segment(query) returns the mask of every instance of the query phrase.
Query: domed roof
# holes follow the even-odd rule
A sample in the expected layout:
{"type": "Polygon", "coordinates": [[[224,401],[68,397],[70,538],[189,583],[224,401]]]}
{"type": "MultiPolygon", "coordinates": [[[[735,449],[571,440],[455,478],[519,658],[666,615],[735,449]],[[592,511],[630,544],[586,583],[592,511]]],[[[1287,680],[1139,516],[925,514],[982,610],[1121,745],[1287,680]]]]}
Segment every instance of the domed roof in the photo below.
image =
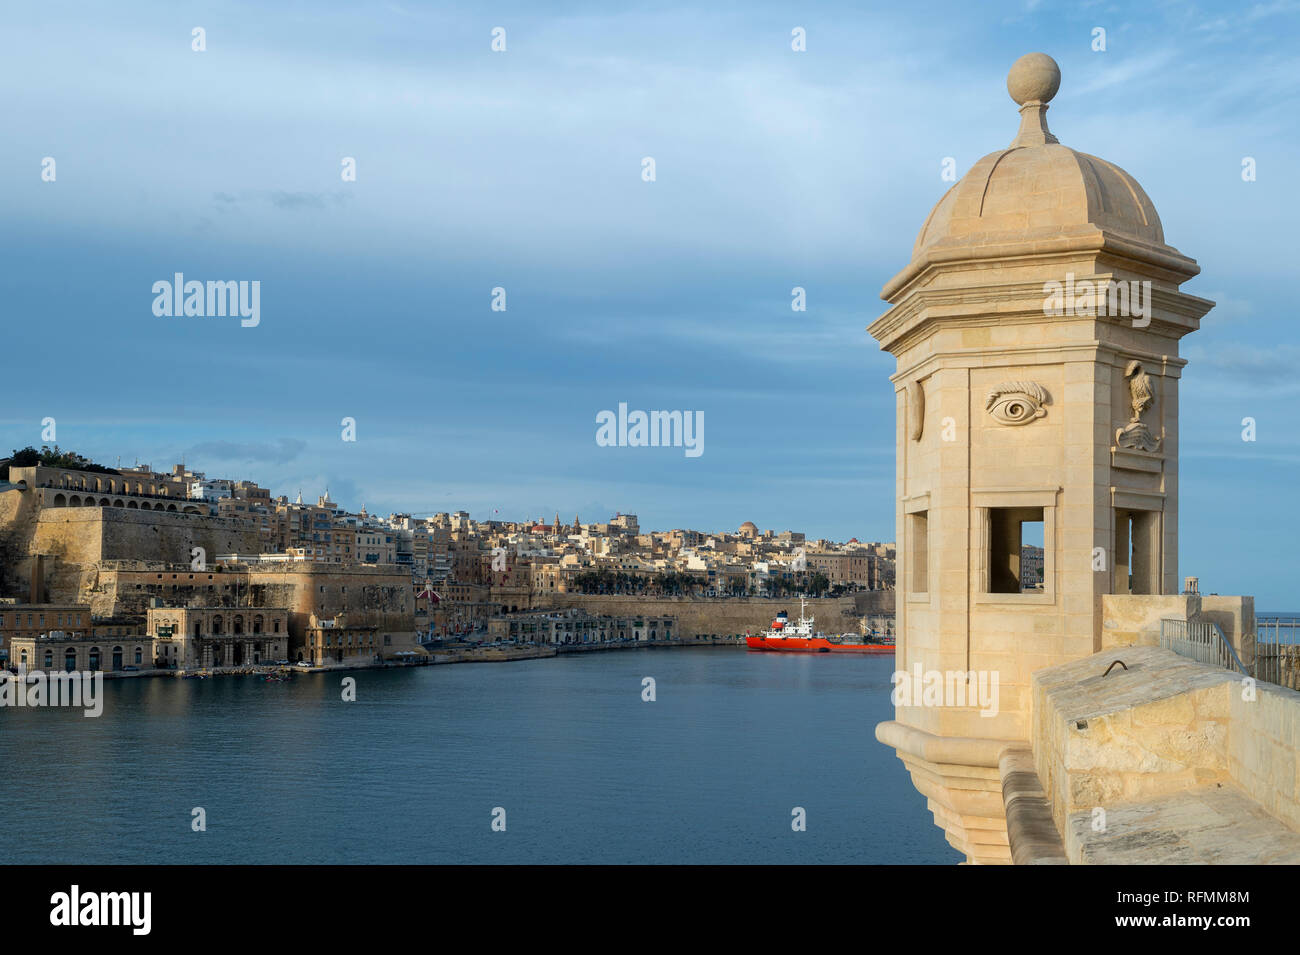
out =
{"type": "Polygon", "coordinates": [[[1164,245],[1163,227],[1153,204],[1137,181],[1121,168],[1102,159],[1052,142],[1035,145],[1015,145],[983,157],[935,206],[913,246],[914,260],[930,248],[943,245],[968,245],[1023,240],[1031,233],[1064,234],[1081,228],[1102,229],[1157,245],[1164,245]]]}
{"type": "Polygon", "coordinates": [[[913,265],[951,249],[1032,244],[1046,239],[1106,231],[1116,238],[1166,249],[1162,225],[1152,202],[1134,178],[1113,163],[1063,146],[1049,130],[1044,116],[1059,85],[1061,75],[1054,59],[1038,52],[1021,58],[1012,68],[1007,81],[1008,91],[1020,106],[1021,124],[1017,136],[1008,147],[985,156],[938,201],[922,228],[913,248],[913,265]]]}

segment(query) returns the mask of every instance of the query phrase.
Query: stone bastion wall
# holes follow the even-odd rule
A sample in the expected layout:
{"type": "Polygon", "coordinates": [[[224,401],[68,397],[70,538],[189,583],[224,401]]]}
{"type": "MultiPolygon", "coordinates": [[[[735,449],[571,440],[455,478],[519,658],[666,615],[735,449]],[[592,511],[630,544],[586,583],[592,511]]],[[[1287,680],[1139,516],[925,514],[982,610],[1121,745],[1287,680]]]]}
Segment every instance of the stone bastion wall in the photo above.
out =
{"type": "Polygon", "coordinates": [[[33,555],[44,556],[45,599],[56,602],[76,602],[93,584],[100,561],[140,559],[189,566],[195,546],[203,548],[209,561],[218,553],[257,551],[260,547],[257,529],[242,521],[176,512],[150,511],[110,507],[50,508],[31,506],[26,492],[0,494],[0,558],[4,558],[1,585],[6,593],[27,597],[30,591],[33,555]]]}
{"type": "MultiPolygon", "coordinates": [[[[646,597],[623,595],[566,594],[537,595],[532,603],[537,610],[579,608],[593,614],[616,616],[675,616],[678,620],[678,633],[684,636],[715,634],[728,635],[755,633],[768,626],[777,612],[785,609],[793,620],[799,616],[799,599],[739,598],[646,597]]],[[[835,598],[808,599],[806,612],[815,617],[815,627],[827,633],[858,632],[859,619],[863,614],[893,612],[893,591],[876,591],[835,598]]]]}

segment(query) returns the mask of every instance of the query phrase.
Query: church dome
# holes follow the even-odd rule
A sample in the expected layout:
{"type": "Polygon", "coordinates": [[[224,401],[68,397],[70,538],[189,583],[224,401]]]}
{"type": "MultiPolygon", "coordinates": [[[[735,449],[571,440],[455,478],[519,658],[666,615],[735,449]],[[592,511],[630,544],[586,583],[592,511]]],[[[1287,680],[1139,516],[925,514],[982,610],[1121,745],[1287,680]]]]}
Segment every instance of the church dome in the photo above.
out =
{"type": "Polygon", "coordinates": [[[1184,258],[1165,244],[1162,225],[1153,203],[1135,179],[1113,163],[1062,145],[1047,127],[1045,113],[1060,84],[1060,71],[1052,57],[1036,52],[1015,62],[1006,80],[1009,93],[1020,106],[1021,122],[1017,135],[1008,147],[984,156],[940,200],[929,215],[914,244],[911,265],[898,278],[914,274],[930,262],[992,254],[1009,248],[1043,250],[1069,243],[1070,239],[1102,233],[1132,249],[1184,258]]]}

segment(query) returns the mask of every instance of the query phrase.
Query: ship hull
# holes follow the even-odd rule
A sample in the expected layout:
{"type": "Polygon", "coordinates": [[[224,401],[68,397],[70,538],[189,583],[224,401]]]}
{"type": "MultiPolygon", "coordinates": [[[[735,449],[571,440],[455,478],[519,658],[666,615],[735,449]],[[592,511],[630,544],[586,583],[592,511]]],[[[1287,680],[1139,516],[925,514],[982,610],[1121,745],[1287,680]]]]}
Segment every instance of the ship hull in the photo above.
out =
{"type": "Polygon", "coordinates": [[[895,651],[894,645],[884,644],[845,644],[833,643],[821,637],[789,637],[771,638],[750,635],[746,639],[747,647],[751,650],[778,652],[813,653],[851,653],[860,654],[893,655],[895,651]]]}

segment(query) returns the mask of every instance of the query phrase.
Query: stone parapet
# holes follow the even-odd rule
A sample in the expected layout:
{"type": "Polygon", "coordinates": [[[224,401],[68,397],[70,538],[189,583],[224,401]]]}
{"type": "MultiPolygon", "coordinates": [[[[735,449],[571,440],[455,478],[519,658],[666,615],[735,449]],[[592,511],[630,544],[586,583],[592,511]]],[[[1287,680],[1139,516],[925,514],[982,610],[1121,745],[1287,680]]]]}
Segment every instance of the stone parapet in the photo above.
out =
{"type": "Polygon", "coordinates": [[[1075,812],[1133,801],[1228,778],[1226,751],[1228,692],[1237,679],[1229,671],[1196,663],[1164,649],[1137,646],[1109,650],[1080,660],[1047,668],[1034,674],[1034,751],[1036,768],[1052,805],[1054,818],[1062,821],[1075,812]]]}
{"type": "Polygon", "coordinates": [[[999,771],[1002,783],[1003,804],[1006,812],[1007,830],[1014,865],[1045,864],[1069,864],[1060,835],[1053,819],[1050,806],[1034,765],[1033,752],[1027,745],[1005,748],[999,760],[999,771]]]}
{"type": "Polygon", "coordinates": [[[1300,857],[1300,786],[1295,749],[1300,735],[1300,692],[1255,681],[1221,667],[1203,664],[1153,646],[1114,647],[1084,659],[1043,669],[1034,674],[1034,763],[1071,862],[1292,862],[1300,857]]]}
{"type": "Polygon", "coordinates": [[[1125,594],[1109,594],[1101,596],[1102,616],[1101,648],[1132,646],[1160,646],[1161,619],[1176,619],[1191,622],[1210,622],[1218,624],[1227,639],[1247,666],[1253,662],[1255,651],[1255,630],[1254,598],[1250,596],[1185,594],[1171,595],[1125,594]]]}

